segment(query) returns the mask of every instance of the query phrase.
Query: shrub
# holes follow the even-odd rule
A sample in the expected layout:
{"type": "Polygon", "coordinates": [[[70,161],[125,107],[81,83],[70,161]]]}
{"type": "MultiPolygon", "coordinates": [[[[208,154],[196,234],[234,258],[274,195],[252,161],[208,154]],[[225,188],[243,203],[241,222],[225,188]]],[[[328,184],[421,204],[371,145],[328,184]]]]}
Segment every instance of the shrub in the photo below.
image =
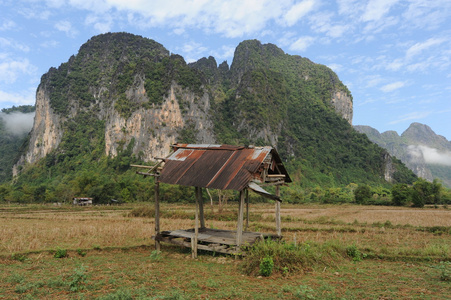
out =
{"type": "Polygon", "coordinates": [[[306,242],[301,244],[295,245],[292,243],[287,243],[269,240],[265,240],[254,244],[248,251],[243,260],[242,270],[248,275],[255,274],[261,274],[260,270],[267,266],[271,265],[268,256],[273,262],[272,273],[277,272],[283,274],[309,270],[318,265],[328,266],[333,265],[336,260],[346,257],[346,249],[336,241],[330,241],[323,243],[306,242]]]}
{"type": "Polygon", "coordinates": [[[352,260],[358,262],[356,261],[361,261],[363,258],[364,257],[360,251],[355,244],[350,246],[346,248],[346,253],[352,260]]]}
{"type": "Polygon", "coordinates": [[[27,256],[23,254],[15,253],[13,253],[11,257],[13,260],[17,260],[18,261],[23,262],[27,260],[27,256]]]}
{"type": "Polygon", "coordinates": [[[271,256],[266,256],[261,260],[259,268],[260,275],[267,277],[271,275],[274,267],[274,262],[271,256]]]}
{"type": "Polygon", "coordinates": [[[447,261],[441,261],[439,265],[434,267],[440,271],[440,280],[444,281],[451,282],[451,262],[447,261]]]}
{"type": "Polygon", "coordinates": [[[74,274],[70,277],[69,287],[70,291],[75,292],[79,291],[81,289],[81,285],[86,281],[87,277],[86,273],[85,275],[86,270],[84,266],[82,265],[74,270],[74,274]]]}
{"type": "Polygon", "coordinates": [[[76,250],[78,254],[79,255],[83,257],[86,256],[87,252],[81,249],[78,249],[76,250]]]}
{"type": "Polygon", "coordinates": [[[67,254],[67,250],[65,249],[58,248],[54,254],[54,257],[57,258],[63,258],[68,256],[67,254]]]}

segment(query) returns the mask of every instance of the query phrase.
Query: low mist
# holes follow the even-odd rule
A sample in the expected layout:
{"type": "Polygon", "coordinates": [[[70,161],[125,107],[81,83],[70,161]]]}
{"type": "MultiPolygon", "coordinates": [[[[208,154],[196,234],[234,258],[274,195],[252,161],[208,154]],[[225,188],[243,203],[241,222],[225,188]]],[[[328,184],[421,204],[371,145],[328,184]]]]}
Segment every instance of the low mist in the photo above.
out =
{"type": "Polygon", "coordinates": [[[34,120],[35,112],[29,113],[14,112],[7,114],[0,111],[0,117],[4,122],[6,130],[10,133],[18,136],[20,135],[24,135],[30,132],[32,128],[34,120]]]}
{"type": "Polygon", "coordinates": [[[440,151],[437,149],[421,145],[409,145],[408,150],[411,155],[419,158],[422,157],[427,164],[436,164],[448,166],[451,166],[451,151],[440,151]]]}

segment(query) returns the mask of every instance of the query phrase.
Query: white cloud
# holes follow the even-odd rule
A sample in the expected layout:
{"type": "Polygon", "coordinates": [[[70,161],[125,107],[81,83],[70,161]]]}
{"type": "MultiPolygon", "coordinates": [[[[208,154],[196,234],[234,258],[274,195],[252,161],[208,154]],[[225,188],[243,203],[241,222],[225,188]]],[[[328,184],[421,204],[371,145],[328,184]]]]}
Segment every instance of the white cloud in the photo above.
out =
{"type": "Polygon", "coordinates": [[[443,38],[431,38],[426,41],[421,43],[417,43],[409,48],[406,52],[406,59],[410,59],[417,55],[421,54],[424,51],[434,46],[442,44],[446,40],[443,38]]]}
{"type": "Polygon", "coordinates": [[[330,64],[326,65],[334,71],[334,72],[338,72],[342,70],[343,69],[343,65],[335,63],[330,64]]]}
{"type": "MultiPolygon", "coordinates": [[[[102,14],[108,11],[112,7],[115,2],[118,6],[122,5],[126,7],[134,7],[135,4],[142,5],[141,9],[149,5],[148,1],[143,1],[129,0],[125,1],[121,0],[116,1],[104,0],[69,0],[70,5],[78,9],[88,10],[93,12],[102,14]]],[[[65,0],[51,0],[57,5],[64,5],[65,0]]],[[[138,5],[135,9],[139,9],[138,5]]]]}
{"type": "Polygon", "coordinates": [[[24,52],[29,52],[30,50],[30,48],[28,46],[14,40],[9,39],[0,37],[0,46],[6,48],[10,48],[24,52]]]}
{"type": "Polygon", "coordinates": [[[221,63],[224,60],[230,59],[229,63],[229,67],[231,63],[231,60],[233,57],[235,49],[235,46],[222,46],[220,49],[212,52],[213,58],[214,56],[217,60],[217,63],[221,63]]]}
{"type": "Polygon", "coordinates": [[[66,0],[46,0],[47,5],[53,8],[59,8],[65,5],[66,5],[67,0],[66,2],[66,0]]]}
{"type": "Polygon", "coordinates": [[[185,33],[185,29],[183,28],[176,28],[172,31],[177,35],[181,35],[185,33]]]}
{"type": "Polygon", "coordinates": [[[289,46],[289,49],[293,51],[298,51],[302,52],[306,50],[309,46],[313,44],[315,40],[315,38],[310,36],[304,36],[299,38],[295,41],[289,46]]]}
{"type": "Polygon", "coordinates": [[[387,64],[386,69],[389,70],[393,71],[397,71],[402,68],[404,64],[403,60],[399,59],[396,59],[392,62],[387,64]]]}
{"type": "Polygon", "coordinates": [[[26,74],[30,75],[36,72],[37,68],[30,63],[28,59],[19,59],[15,60],[5,59],[6,60],[0,63],[0,82],[4,82],[8,84],[14,83],[16,81],[20,74],[26,74]]]}
{"type": "Polygon", "coordinates": [[[334,14],[330,12],[322,12],[314,15],[310,17],[309,21],[311,26],[313,30],[320,33],[324,33],[328,36],[334,38],[341,37],[344,33],[350,29],[350,25],[334,24],[334,14]]]}
{"type": "Polygon", "coordinates": [[[16,28],[16,23],[14,21],[10,20],[6,20],[1,24],[0,25],[0,31],[6,31],[14,28],[15,26],[16,28]]]}
{"type": "Polygon", "coordinates": [[[199,43],[191,41],[192,42],[186,43],[182,46],[181,50],[184,54],[188,63],[196,61],[207,51],[207,48],[203,46],[199,43]]]}
{"type": "Polygon", "coordinates": [[[90,25],[94,27],[94,28],[97,32],[102,33],[109,32],[113,26],[113,20],[112,16],[108,14],[106,15],[99,15],[91,14],[86,17],[85,22],[86,25],[90,25]]]}
{"type": "Polygon", "coordinates": [[[315,5],[315,1],[313,0],[305,0],[292,6],[283,16],[283,20],[284,20],[286,25],[288,26],[292,26],[297,23],[300,19],[306,15],[311,11],[312,11],[315,5]]]}
{"type": "Polygon", "coordinates": [[[77,34],[77,30],[72,26],[71,22],[67,21],[59,21],[55,24],[55,28],[60,31],[64,32],[69,37],[75,37],[77,34]]]}
{"type": "MultiPolygon", "coordinates": [[[[390,17],[386,17],[367,23],[363,31],[365,35],[370,33],[374,35],[375,34],[379,34],[385,31],[386,33],[389,27],[393,27],[399,24],[399,19],[400,19],[397,15],[396,17],[388,16],[390,17]]],[[[367,40],[370,40],[376,38],[373,36],[370,38],[367,37],[367,40]]]]}
{"type": "Polygon", "coordinates": [[[34,105],[35,103],[35,97],[36,89],[34,88],[32,89],[26,90],[20,93],[10,93],[3,91],[0,90],[0,107],[9,107],[13,105],[34,105]]]}
{"type": "Polygon", "coordinates": [[[371,75],[373,76],[368,76],[364,79],[366,80],[365,88],[371,88],[376,86],[380,84],[383,80],[381,76],[377,75],[371,75]]]}
{"type": "MultiPolygon", "coordinates": [[[[96,15],[104,15],[116,12],[125,13],[130,23],[141,28],[162,27],[174,28],[180,34],[185,28],[198,28],[209,33],[218,33],[230,38],[240,37],[246,34],[256,34],[263,30],[271,22],[282,23],[286,26],[292,26],[303,17],[313,10],[318,0],[305,0],[298,2],[291,0],[274,1],[270,0],[231,0],[227,1],[217,0],[178,0],[172,1],[156,0],[152,1],[142,0],[131,0],[127,1],[119,0],[69,0],[68,4],[77,9],[90,11],[96,15]]],[[[63,0],[48,1],[48,7],[57,7],[63,5],[63,0]]],[[[98,23],[89,23],[93,25],[98,23]]]]}
{"type": "Polygon", "coordinates": [[[379,20],[385,15],[389,12],[390,8],[398,2],[398,0],[370,0],[367,4],[367,5],[363,14],[361,18],[363,22],[373,21],[377,21],[379,20]]]}
{"type": "Polygon", "coordinates": [[[399,119],[389,122],[390,125],[401,123],[407,121],[416,120],[422,119],[427,117],[432,113],[429,111],[424,111],[420,112],[415,112],[409,113],[399,117],[399,119]]]}
{"type": "Polygon", "coordinates": [[[433,1],[415,0],[410,0],[407,8],[402,15],[404,28],[416,28],[424,28],[429,30],[433,30],[437,29],[441,25],[447,22],[447,20],[449,17],[449,12],[451,8],[451,2],[448,0],[437,0],[433,1]]]}
{"type": "Polygon", "coordinates": [[[423,157],[424,161],[429,164],[436,164],[448,166],[451,166],[451,151],[440,151],[437,149],[422,145],[409,145],[408,150],[411,155],[418,158],[423,157]]]}
{"type": "Polygon", "coordinates": [[[356,19],[360,18],[362,14],[365,9],[365,2],[360,0],[337,0],[338,12],[340,15],[351,18],[352,19],[356,19]]]}
{"type": "Polygon", "coordinates": [[[399,81],[385,85],[380,88],[381,91],[386,92],[391,92],[400,88],[404,87],[406,83],[401,81],[399,81]]]}
{"type": "Polygon", "coordinates": [[[53,48],[57,47],[60,43],[58,41],[54,40],[50,40],[46,41],[43,41],[40,45],[41,47],[46,48],[53,48]]]}

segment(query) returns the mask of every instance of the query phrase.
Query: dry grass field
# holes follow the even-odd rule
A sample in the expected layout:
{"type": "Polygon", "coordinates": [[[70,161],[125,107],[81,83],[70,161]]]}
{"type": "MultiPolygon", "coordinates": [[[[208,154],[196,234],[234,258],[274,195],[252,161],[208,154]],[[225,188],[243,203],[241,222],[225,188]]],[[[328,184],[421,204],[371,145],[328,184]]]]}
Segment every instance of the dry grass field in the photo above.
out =
{"type": "MultiPolygon", "coordinates": [[[[345,205],[282,205],[282,222],[284,241],[298,245],[327,244],[338,250],[352,246],[362,253],[361,259],[357,260],[344,256],[307,268],[302,272],[275,272],[269,277],[249,275],[242,270],[247,259],[204,253],[196,260],[191,259],[190,250],[163,244],[162,253],[155,253],[151,237],[154,233],[154,221],[145,212],[152,212],[152,203],[136,205],[79,207],[28,206],[4,205],[0,207],[0,299],[277,299],[451,299],[451,286],[445,275],[451,271],[451,240],[451,209],[423,209],[345,205]],[[63,258],[55,258],[63,250],[68,252],[63,258]],[[144,216],[136,217],[136,212],[142,212],[144,216]]],[[[193,205],[162,204],[161,230],[193,228],[193,205]]],[[[274,207],[270,204],[251,204],[249,231],[275,232],[274,207]]],[[[237,208],[232,202],[221,213],[206,206],[206,227],[234,230],[236,226],[237,208]]]]}

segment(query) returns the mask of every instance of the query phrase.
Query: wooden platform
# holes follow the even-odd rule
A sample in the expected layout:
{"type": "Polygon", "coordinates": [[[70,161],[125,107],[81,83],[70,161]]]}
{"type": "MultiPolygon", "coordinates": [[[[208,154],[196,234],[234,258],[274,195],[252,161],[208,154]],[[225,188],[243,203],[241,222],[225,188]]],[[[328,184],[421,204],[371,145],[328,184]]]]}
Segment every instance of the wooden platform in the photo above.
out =
{"type": "MultiPolygon", "coordinates": [[[[205,228],[199,228],[197,249],[229,254],[242,254],[242,249],[236,245],[236,231],[224,230],[205,228]]],[[[194,239],[194,229],[189,229],[185,230],[163,231],[156,237],[151,237],[154,239],[160,241],[192,248],[192,242],[194,239]]],[[[257,241],[265,239],[272,239],[277,240],[282,238],[276,234],[272,234],[253,232],[249,232],[243,231],[242,240],[242,246],[248,246],[253,244],[257,241]]]]}

